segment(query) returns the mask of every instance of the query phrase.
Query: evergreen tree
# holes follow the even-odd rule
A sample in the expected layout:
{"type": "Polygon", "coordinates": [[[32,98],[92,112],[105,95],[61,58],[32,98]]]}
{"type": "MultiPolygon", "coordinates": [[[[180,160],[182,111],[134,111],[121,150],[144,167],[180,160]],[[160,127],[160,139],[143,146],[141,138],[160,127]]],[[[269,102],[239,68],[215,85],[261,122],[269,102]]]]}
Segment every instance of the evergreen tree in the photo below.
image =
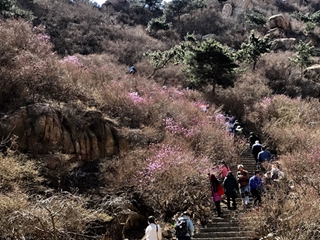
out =
{"type": "Polygon", "coordinates": [[[161,9],[162,5],[163,6],[162,2],[164,1],[161,0],[145,0],[145,4],[151,12],[152,11],[161,9]]]}
{"type": "Polygon", "coordinates": [[[188,77],[188,80],[196,86],[212,85],[212,93],[214,96],[216,85],[224,87],[233,86],[233,78],[231,77],[234,70],[237,66],[234,62],[231,52],[225,47],[215,40],[211,39],[201,42],[196,40],[192,35],[188,35],[185,41],[166,51],[158,51],[151,53],[147,53],[145,54],[156,68],[155,70],[159,69],[170,63],[177,64],[184,64],[183,71],[187,73],[188,77]]]}
{"type": "Polygon", "coordinates": [[[298,45],[296,48],[296,54],[293,58],[289,58],[290,62],[291,62],[295,65],[300,69],[301,78],[302,78],[304,69],[314,63],[314,61],[312,58],[312,54],[314,47],[309,43],[304,43],[304,42],[300,40],[298,45]]]}
{"type": "Polygon", "coordinates": [[[16,0],[0,0],[0,15],[1,15],[5,18],[23,18],[26,20],[31,20],[34,18],[33,14],[29,11],[24,10],[17,7],[16,2],[16,0]]]}
{"type": "Polygon", "coordinates": [[[172,0],[166,4],[165,10],[165,14],[168,19],[172,20],[172,18],[177,17],[178,22],[180,22],[180,18],[182,14],[188,13],[189,14],[193,12],[193,11],[197,9],[201,9],[205,7],[206,5],[204,0],[172,0]]]}
{"type": "Polygon", "coordinates": [[[268,35],[262,38],[254,36],[254,31],[251,31],[251,33],[248,40],[248,43],[242,43],[241,45],[241,49],[237,52],[236,57],[239,60],[245,62],[253,63],[253,69],[255,69],[257,61],[258,61],[262,54],[270,52],[271,48],[271,42],[268,35]]]}
{"type": "Polygon", "coordinates": [[[261,14],[247,14],[246,17],[247,21],[251,24],[259,26],[263,26],[267,23],[267,19],[261,14]]]}
{"type": "Polygon", "coordinates": [[[208,40],[191,44],[189,49],[185,53],[184,61],[185,67],[182,69],[189,75],[189,81],[193,83],[197,86],[210,85],[212,86],[212,93],[214,96],[215,92],[216,85],[219,85],[223,87],[233,86],[233,81],[232,74],[237,66],[234,61],[232,54],[228,48],[223,46],[217,41],[213,39],[208,39],[208,40]]]}
{"type": "Polygon", "coordinates": [[[170,28],[172,24],[166,22],[166,18],[164,14],[163,16],[162,16],[158,18],[154,18],[150,20],[147,27],[147,31],[151,33],[154,32],[161,30],[166,30],[170,29],[170,28]]]}

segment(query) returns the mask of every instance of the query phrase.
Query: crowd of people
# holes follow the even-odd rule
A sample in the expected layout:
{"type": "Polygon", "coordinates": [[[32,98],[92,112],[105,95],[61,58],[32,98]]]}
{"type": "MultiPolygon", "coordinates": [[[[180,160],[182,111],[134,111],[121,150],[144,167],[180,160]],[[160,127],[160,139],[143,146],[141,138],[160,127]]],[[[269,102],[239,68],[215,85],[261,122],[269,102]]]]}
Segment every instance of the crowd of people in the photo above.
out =
{"type": "MultiPolygon", "coordinates": [[[[236,175],[234,175],[231,169],[225,161],[221,161],[218,167],[208,174],[211,187],[211,194],[215,207],[217,213],[216,217],[221,218],[223,217],[221,205],[222,200],[226,198],[226,205],[229,210],[237,210],[237,204],[236,200],[239,194],[242,201],[242,205],[244,210],[248,209],[251,195],[253,202],[253,207],[260,207],[263,202],[263,198],[272,198],[272,192],[277,189],[279,180],[284,177],[284,174],[273,156],[266,146],[262,144],[261,140],[254,132],[250,132],[247,140],[256,168],[250,177],[249,173],[245,168],[243,164],[238,164],[236,175]]],[[[194,232],[194,226],[190,218],[190,214],[185,211],[175,224],[175,230],[174,232],[178,240],[190,240],[194,232]]],[[[225,130],[237,136],[243,136],[244,132],[240,122],[232,117],[219,114],[215,120],[221,123],[224,122],[225,130]]],[[[149,240],[161,240],[162,238],[160,226],[156,225],[153,217],[152,216],[148,218],[149,225],[146,230],[144,239],[149,240]]]]}

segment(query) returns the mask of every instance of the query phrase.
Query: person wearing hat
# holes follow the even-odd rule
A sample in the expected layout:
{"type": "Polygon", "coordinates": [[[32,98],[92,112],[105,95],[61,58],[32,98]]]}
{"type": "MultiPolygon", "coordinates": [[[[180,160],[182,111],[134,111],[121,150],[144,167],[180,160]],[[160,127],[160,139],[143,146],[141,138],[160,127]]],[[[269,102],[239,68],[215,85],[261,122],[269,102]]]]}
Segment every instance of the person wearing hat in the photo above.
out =
{"type": "Polygon", "coordinates": [[[235,129],[235,134],[239,136],[243,134],[243,129],[239,124],[235,129]]]}
{"type": "Polygon", "coordinates": [[[236,193],[238,190],[238,185],[237,181],[234,176],[232,172],[230,171],[229,171],[226,177],[223,182],[223,186],[225,190],[225,192],[227,199],[227,205],[228,209],[231,209],[230,204],[230,199],[232,199],[233,206],[233,210],[236,210],[236,193]]]}

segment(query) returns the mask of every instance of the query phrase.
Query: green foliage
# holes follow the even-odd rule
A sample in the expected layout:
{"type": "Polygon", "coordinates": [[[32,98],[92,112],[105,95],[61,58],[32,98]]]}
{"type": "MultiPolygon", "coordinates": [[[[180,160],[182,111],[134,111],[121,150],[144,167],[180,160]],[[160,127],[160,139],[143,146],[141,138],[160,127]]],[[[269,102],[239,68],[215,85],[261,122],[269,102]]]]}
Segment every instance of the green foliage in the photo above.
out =
{"type": "Polygon", "coordinates": [[[162,2],[164,1],[160,0],[145,0],[145,5],[147,5],[150,11],[158,10],[161,9],[162,5],[163,7],[162,2]]]}
{"type": "Polygon", "coordinates": [[[187,73],[190,82],[197,86],[203,86],[208,84],[212,86],[212,93],[215,94],[215,85],[217,84],[223,87],[232,86],[234,81],[229,77],[233,71],[237,66],[234,62],[231,52],[225,47],[215,40],[211,39],[202,42],[196,41],[193,35],[187,35],[185,41],[166,51],[158,51],[144,54],[149,58],[149,61],[157,68],[161,68],[170,63],[177,64],[183,64],[184,66],[183,71],[187,73]]]}
{"type": "Polygon", "coordinates": [[[312,53],[314,48],[310,43],[306,43],[300,40],[298,45],[296,48],[296,55],[293,57],[288,59],[295,65],[298,66],[301,72],[301,78],[303,73],[304,68],[313,64],[314,62],[314,60],[312,58],[312,53]]]}
{"type": "Polygon", "coordinates": [[[252,24],[257,25],[264,26],[266,24],[267,20],[262,14],[247,14],[246,17],[247,21],[252,24]]]}
{"type": "Polygon", "coordinates": [[[190,13],[197,9],[201,9],[205,7],[206,5],[204,2],[204,0],[171,0],[166,6],[165,11],[165,15],[169,18],[177,17],[179,22],[180,22],[180,16],[185,13],[190,13]]]}
{"type": "Polygon", "coordinates": [[[230,51],[225,47],[215,40],[210,39],[205,41],[199,42],[189,45],[190,48],[185,52],[184,61],[185,66],[183,70],[187,73],[189,77],[189,81],[195,84],[196,86],[200,86],[209,84],[213,86],[212,92],[214,95],[215,89],[215,85],[217,84],[223,87],[233,86],[233,79],[229,76],[231,76],[233,71],[237,66],[234,62],[233,58],[230,51]]]}
{"type": "Polygon", "coordinates": [[[303,14],[305,13],[299,12],[297,11],[292,14],[291,16],[301,21],[306,22],[311,22],[318,25],[320,24],[320,10],[317,11],[317,12],[310,14],[312,13],[308,13],[310,12],[303,14]]]}
{"type": "Polygon", "coordinates": [[[31,11],[28,11],[18,8],[16,4],[16,0],[1,0],[0,3],[0,14],[5,18],[13,18],[17,19],[18,18],[22,18],[26,20],[30,20],[34,19],[34,17],[31,11]]]}
{"type": "Polygon", "coordinates": [[[237,52],[236,57],[239,60],[245,62],[253,63],[253,69],[255,69],[256,64],[262,54],[270,52],[271,44],[270,40],[268,35],[262,38],[261,37],[257,37],[254,35],[254,31],[251,31],[251,33],[248,40],[248,43],[242,43],[241,45],[241,49],[237,52]]]}
{"type": "Polygon", "coordinates": [[[312,22],[307,22],[306,25],[305,30],[307,34],[309,34],[313,32],[316,26],[316,24],[312,22]]]}
{"type": "Polygon", "coordinates": [[[166,17],[164,15],[158,18],[154,18],[150,20],[147,27],[147,31],[150,32],[155,32],[159,30],[169,30],[172,25],[171,23],[167,23],[166,21],[166,17]]]}

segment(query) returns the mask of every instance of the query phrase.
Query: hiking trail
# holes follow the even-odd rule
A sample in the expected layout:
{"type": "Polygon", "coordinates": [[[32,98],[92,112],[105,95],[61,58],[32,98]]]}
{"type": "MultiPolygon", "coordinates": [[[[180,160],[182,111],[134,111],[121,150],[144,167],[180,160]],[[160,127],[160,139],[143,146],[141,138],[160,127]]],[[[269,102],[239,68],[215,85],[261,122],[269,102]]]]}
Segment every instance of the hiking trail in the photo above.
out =
{"type": "MultiPolygon", "coordinates": [[[[237,198],[237,210],[228,210],[225,201],[227,200],[221,202],[222,214],[222,218],[214,217],[214,216],[210,219],[208,224],[204,227],[198,228],[196,232],[192,238],[192,240],[253,240],[257,239],[255,235],[252,231],[241,224],[241,219],[246,218],[246,211],[243,209],[241,196],[240,198],[239,194],[237,198]]],[[[249,173],[249,177],[253,176],[254,172],[256,169],[255,161],[249,149],[240,156],[240,162],[249,173]]],[[[250,196],[250,202],[247,210],[253,207],[253,200],[250,196]]],[[[235,174],[237,170],[232,168],[232,172],[235,174]]],[[[214,210],[213,210],[211,215],[215,215],[214,210]]]]}

